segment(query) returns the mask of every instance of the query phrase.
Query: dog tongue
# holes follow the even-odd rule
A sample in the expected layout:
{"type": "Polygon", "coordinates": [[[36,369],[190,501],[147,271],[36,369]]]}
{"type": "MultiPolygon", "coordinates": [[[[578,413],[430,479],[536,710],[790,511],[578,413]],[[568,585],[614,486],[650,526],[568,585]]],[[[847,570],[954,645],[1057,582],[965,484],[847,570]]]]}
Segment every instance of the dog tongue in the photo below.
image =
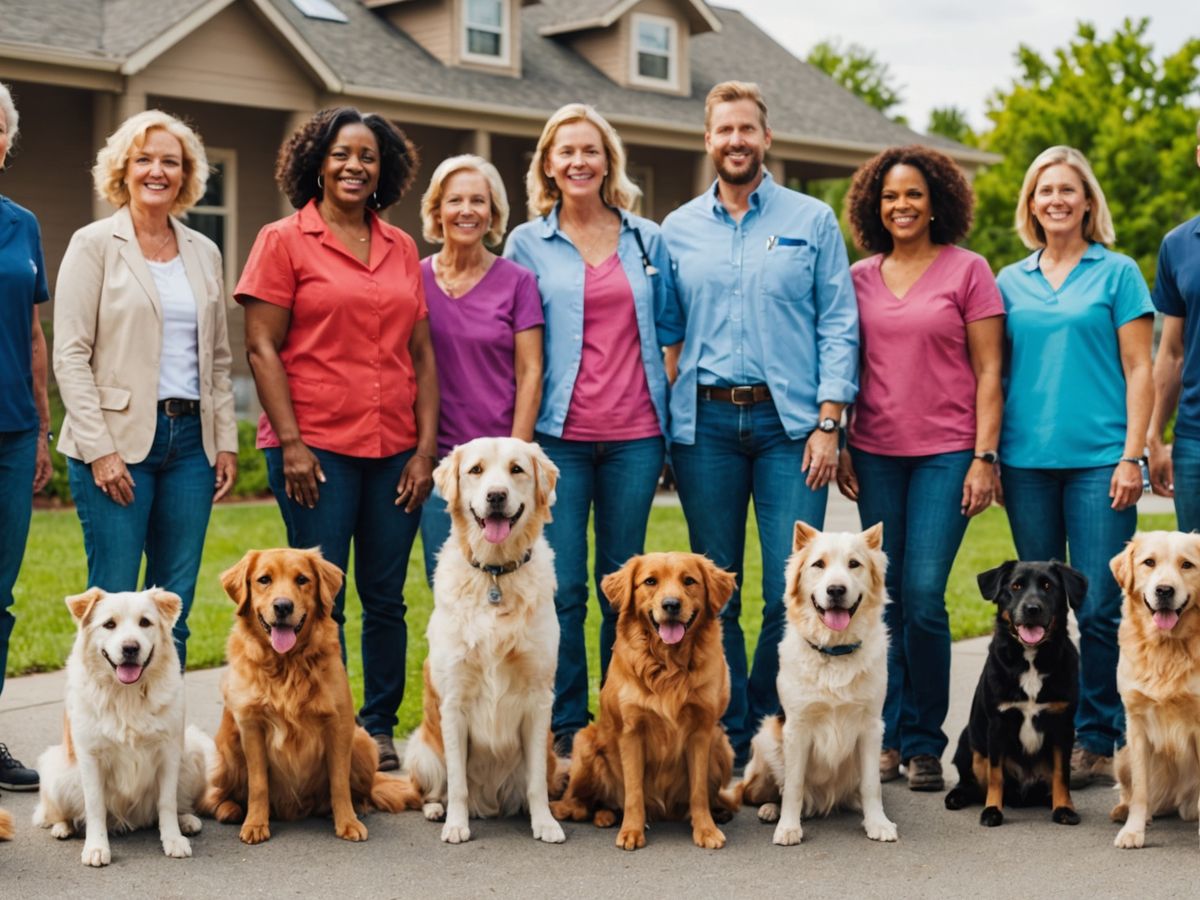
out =
{"type": "Polygon", "coordinates": [[[295,644],[297,639],[295,630],[291,627],[271,627],[271,642],[274,649],[279,653],[287,653],[295,644]]]}
{"type": "Polygon", "coordinates": [[[124,684],[132,684],[138,681],[142,673],[143,669],[142,665],[125,663],[117,666],[116,671],[117,676],[120,682],[124,684]]]}
{"type": "Polygon", "coordinates": [[[1024,643],[1029,644],[1036,644],[1041,641],[1045,633],[1044,627],[1040,626],[1019,625],[1017,628],[1019,636],[1024,643]]]}
{"type": "Polygon", "coordinates": [[[685,633],[685,628],[682,623],[674,622],[661,624],[657,630],[662,640],[668,644],[675,644],[682,640],[685,633]]]}
{"type": "Polygon", "coordinates": [[[484,536],[486,540],[494,544],[502,542],[507,538],[511,530],[511,522],[506,517],[489,517],[485,520],[484,529],[484,536]]]}
{"type": "Polygon", "coordinates": [[[1153,612],[1153,618],[1156,625],[1160,630],[1169,631],[1176,625],[1180,617],[1178,612],[1174,610],[1158,610],[1153,612]]]}
{"type": "Polygon", "coordinates": [[[826,609],[823,614],[823,621],[826,626],[835,631],[841,631],[847,629],[851,619],[850,611],[843,609],[826,609]]]}

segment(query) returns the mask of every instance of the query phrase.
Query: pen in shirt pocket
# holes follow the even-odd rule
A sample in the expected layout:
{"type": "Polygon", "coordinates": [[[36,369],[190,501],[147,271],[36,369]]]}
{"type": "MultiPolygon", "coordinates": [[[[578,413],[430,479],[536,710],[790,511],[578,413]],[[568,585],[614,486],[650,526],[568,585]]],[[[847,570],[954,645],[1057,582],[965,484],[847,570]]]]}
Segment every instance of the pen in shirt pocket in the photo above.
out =
{"type": "Polygon", "coordinates": [[[767,240],[767,251],[773,250],[775,246],[788,247],[804,247],[809,244],[804,238],[796,238],[774,235],[770,235],[767,240]]]}

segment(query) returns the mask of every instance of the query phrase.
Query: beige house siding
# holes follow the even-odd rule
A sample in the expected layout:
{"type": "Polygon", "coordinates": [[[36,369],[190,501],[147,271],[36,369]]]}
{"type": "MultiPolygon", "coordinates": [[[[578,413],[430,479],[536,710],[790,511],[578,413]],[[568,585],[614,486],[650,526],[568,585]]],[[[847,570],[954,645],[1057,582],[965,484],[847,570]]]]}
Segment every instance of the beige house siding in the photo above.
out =
{"type": "Polygon", "coordinates": [[[571,50],[586,59],[612,81],[623,86],[628,84],[628,57],[627,44],[622,33],[627,20],[621,19],[608,28],[600,29],[592,29],[556,39],[566,41],[571,50]]]}
{"type": "Polygon", "coordinates": [[[415,2],[401,3],[386,9],[384,15],[394,26],[403,31],[428,52],[445,65],[454,64],[454,16],[452,8],[461,0],[415,0],[415,2]]]}

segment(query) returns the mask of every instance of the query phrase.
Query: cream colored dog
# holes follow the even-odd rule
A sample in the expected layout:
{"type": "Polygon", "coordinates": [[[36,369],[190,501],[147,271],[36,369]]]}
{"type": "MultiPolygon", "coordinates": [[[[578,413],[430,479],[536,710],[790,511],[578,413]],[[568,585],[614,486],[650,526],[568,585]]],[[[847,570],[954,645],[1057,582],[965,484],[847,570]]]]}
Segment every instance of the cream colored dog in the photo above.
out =
{"type": "Polygon", "coordinates": [[[179,596],[161,589],[109,594],[94,588],[65,600],[77,624],[77,637],[68,660],[64,742],[46,749],[36,764],[41,776],[39,802],[32,817],[35,825],[48,828],[56,838],[65,839],[84,826],[83,864],[102,867],[111,861],[108,830],[127,831],[158,824],[164,854],[179,858],[192,856],[188,835],[200,832],[201,822],[192,812],[204,789],[211,740],[196,728],[185,730],[184,692],[179,660],[170,632],[182,608],[179,596]]]}
{"type": "Polygon", "coordinates": [[[741,789],[743,802],[761,804],[758,815],[764,821],[777,821],[773,843],[792,846],[802,840],[801,815],[825,815],[837,807],[862,809],[865,832],[871,840],[896,841],[898,829],[883,812],[879,767],[882,740],[882,709],[886,692],[887,633],[882,620],[886,559],[882,551],[882,524],[878,524],[861,534],[819,532],[803,522],[797,522],[786,577],[787,626],[779,651],[778,691],[785,718],[768,717],[752,742],[752,754],[741,789]]]}
{"type": "Polygon", "coordinates": [[[549,733],[559,635],[554,599],[556,585],[552,551],[541,534],[550,512],[558,470],[537,445],[512,438],[479,438],[457,448],[435,469],[434,480],[447,503],[452,521],[451,535],[440,552],[434,579],[434,607],[428,626],[428,655],[425,665],[424,721],[408,740],[405,765],[423,799],[426,818],[445,819],[441,840],[457,844],[470,839],[469,817],[505,816],[529,810],[534,838],[554,844],[565,840],[563,829],[550,813],[547,796],[556,771],[549,733]]]}
{"type": "Polygon", "coordinates": [[[1116,754],[1115,765],[1121,800],[1111,813],[1113,821],[1125,821],[1114,842],[1118,848],[1142,848],[1149,816],[1177,812],[1181,819],[1195,821],[1200,813],[1200,760],[1196,757],[1200,741],[1200,586],[1200,535],[1175,532],[1151,532],[1136,536],[1109,564],[1125,595],[1118,639],[1120,654],[1116,680],[1126,712],[1127,744],[1116,754]]]}

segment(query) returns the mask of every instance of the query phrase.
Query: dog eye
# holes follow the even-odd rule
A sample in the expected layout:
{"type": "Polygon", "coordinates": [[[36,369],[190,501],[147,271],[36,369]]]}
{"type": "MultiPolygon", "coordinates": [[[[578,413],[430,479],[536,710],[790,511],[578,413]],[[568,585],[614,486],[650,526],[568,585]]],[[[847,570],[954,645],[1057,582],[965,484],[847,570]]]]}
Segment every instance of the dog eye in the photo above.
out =
{"type": "Polygon", "coordinates": [[[649,577],[644,580],[642,584],[645,586],[656,586],[658,582],[656,577],[649,577]]]}
{"type": "Polygon", "coordinates": [[[139,621],[139,627],[143,628],[147,628],[151,626],[151,622],[148,618],[143,616],[139,621]]]}
{"type": "Polygon", "coordinates": [[[1190,569],[1194,568],[1194,564],[1187,560],[1184,560],[1181,564],[1181,569],[1190,569]]]}
{"type": "Polygon", "coordinates": [[[272,582],[271,576],[267,574],[263,574],[256,579],[257,583],[264,585],[268,585],[272,582]]]}
{"type": "Polygon", "coordinates": [[[1019,592],[1023,590],[1025,586],[1023,582],[1019,581],[1011,583],[1010,589],[1015,592],[1019,592]]]}
{"type": "Polygon", "coordinates": [[[115,620],[110,619],[104,623],[102,627],[108,630],[116,629],[116,624],[115,620]]]}
{"type": "Polygon", "coordinates": [[[1050,582],[1044,579],[1039,582],[1039,589],[1047,592],[1051,589],[1050,582]]]}
{"type": "Polygon", "coordinates": [[[303,574],[298,574],[295,579],[295,583],[298,585],[305,585],[310,582],[310,578],[303,574]]]}
{"type": "Polygon", "coordinates": [[[476,464],[468,470],[468,474],[475,475],[482,474],[483,468],[480,464],[476,464]]]}
{"type": "Polygon", "coordinates": [[[817,560],[812,563],[812,568],[823,569],[827,566],[823,560],[817,560]]]}
{"type": "Polygon", "coordinates": [[[524,469],[519,465],[514,463],[510,469],[510,474],[516,475],[524,473],[524,469]]]}
{"type": "Polygon", "coordinates": [[[1148,558],[1143,561],[1143,565],[1151,568],[1155,567],[1156,561],[1152,558],[1148,558]]]}
{"type": "Polygon", "coordinates": [[[861,567],[861,563],[856,559],[851,559],[848,563],[848,568],[853,569],[861,567]]]}
{"type": "Polygon", "coordinates": [[[684,576],[682,580],[685,586],[693,586],[698,583],[696,579],[690,576],[684,576]]]}

